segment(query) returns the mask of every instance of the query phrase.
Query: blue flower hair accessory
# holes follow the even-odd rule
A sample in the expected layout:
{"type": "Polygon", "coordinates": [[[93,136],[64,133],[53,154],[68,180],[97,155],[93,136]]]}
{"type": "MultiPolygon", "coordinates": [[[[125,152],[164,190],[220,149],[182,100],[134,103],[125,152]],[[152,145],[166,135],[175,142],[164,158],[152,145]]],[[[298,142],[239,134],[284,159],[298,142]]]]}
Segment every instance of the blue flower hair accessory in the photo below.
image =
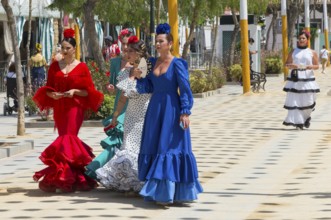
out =
{"type": "Polygon", "coordinates": [[[170,34],[171,28],[169,24],[167,23],[162,23],[164,24],[159,24],[156,29],[156,33],[157,35],[162,34],[170,34]]]}

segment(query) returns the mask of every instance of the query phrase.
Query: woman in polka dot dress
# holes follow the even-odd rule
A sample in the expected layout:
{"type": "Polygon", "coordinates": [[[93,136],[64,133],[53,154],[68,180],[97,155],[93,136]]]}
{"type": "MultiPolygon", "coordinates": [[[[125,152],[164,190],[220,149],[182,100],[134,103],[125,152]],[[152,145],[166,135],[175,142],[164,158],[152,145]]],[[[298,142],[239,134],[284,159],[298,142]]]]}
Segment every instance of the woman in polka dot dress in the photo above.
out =
{"type": "MultiPolygon", "coordinates": [[[[115,153],[114,157],[101,168],[96,170],[97,178],[103,186],[109,189],[117,191],[127,192],[131,191],[135,192],[139,192],[143,185],[143,182],[140,182],[138,178],[137,163],[138,155],[141,141],[141,137],[145,115],[151,94],[139,94],[136,90],[136,82],[130,74],[132,68],[125,68],[127,69],[122,69],[123,73],[119,74],[117,88],[123,91],[123,95],[118,102],[117,111],[120,112],[122,107],[125,105],[127,98],[128,102],[124,123],[124,134],[123,143],[120,149],[115,153]]],[[[143,41],[138,40],[136,36],[131,36],[129,40],[128,56],[130,61],[134,62],[142,56],[147,58],[147,49],[143,41]]],[[[112,123],[116,124],[118,114],[114,112],[112,123]]]]}

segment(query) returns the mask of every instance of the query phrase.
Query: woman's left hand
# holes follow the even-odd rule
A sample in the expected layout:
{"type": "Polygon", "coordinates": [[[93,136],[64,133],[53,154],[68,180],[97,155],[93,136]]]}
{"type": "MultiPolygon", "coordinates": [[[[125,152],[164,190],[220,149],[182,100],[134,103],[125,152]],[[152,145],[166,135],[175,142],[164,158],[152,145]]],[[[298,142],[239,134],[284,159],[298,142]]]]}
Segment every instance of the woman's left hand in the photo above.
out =
{"type": "Polygon", "coordinates": [[[72,98],[73,97],[75,93],[75,89],[71,89],[71,90],[64,92],[64,97],[72,98]]]}
{"type": "Polygon", "coordinates": [[[180,123],[182,123],[183,127],[183,129],[185,129],[189,128],[190,123],[189,116],[190,115],[184,114],[180,116],[180,123]]]}

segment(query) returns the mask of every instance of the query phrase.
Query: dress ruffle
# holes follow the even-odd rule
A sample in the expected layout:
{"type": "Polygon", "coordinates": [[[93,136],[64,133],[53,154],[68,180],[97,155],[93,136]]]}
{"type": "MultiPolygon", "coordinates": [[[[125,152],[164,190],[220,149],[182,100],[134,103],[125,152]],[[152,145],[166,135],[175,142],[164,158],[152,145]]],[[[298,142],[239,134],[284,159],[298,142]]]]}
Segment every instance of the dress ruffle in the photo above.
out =
{"type": "Polygon", "coordinates": [[[118,80],[118,84],[117,82],[116,87],[122,91],[123,91],[124,95],[125,96],[129,98],[137,98],[139,97],[139,93],[137,92],[136,85],[137,84],[136,80],[131,80],[129,77],[130,73],[129,70],[124,70],[124,72],[117,78],[118,80]]]}
{"type": "Polygon", "coordinates": [[[142,181],[153,179],[168,179],[174,182],[194,182],[198,177],[198,175],[196,163],[196,159],[192,153],[180,154],[173,154],[167,153],[169,154],[159,154],[155,155],[149,154],[139,154],[138,161],[138,167],[140,168],[139,173],[139,179],[142,181]]]}
{"type": "Polygon", "coordinates": [[[36,104],[38,108],[42,111],[45,109],[49,109],[54,107],[54,102],[56,101],[48,96],[47,97],[47,92],[50,91],[54,91],[56,90],[52,88],[47,86],[42,86],[44,87],[39,88],[36,92],[33,97],[33,100],[36,104]]]}
{"type": "Polygon", "coordinates": [[[137,154],[125,149],[124,150],[120,150],[116,152],[115,156],[104,166],[96,171],[97,177],[101,184],[106,188],[118,191],[132,191],[139,192],[144,184],[138,180],[137,159],[137,154]]]}
{"type": "Polygon", "coordinates": [[[97,176],[95,172],[98,169],[102,167],[113,157],[115,153],[115,149],[119,149],[121,147],[123,138],[123,126],[119,124],[116,128],[108,130],[105,134],[110,135],[104,139],[100,142],[100,144],[104,150],[95,158],[94,158],[92,162],[86,166],[86,170],[85,174],[94,179],[97,179],[97,176]]]}
{"type": "Polygon", "coordinates": [[[198,194],[203,192],[202,186],[200,184],[198,180],[191,182],[184,183],[174,182],[169,180],[149,179],[144,185],[141,191],[140,190],[140,195],[144,196],[146,201],[154,201],[167,203],[180,202],[190,202],[198,199],[198,194]]]}
{"type": "Polygon", "coordinates": [[[55,192],[58,188],[64,192],[72,192],[76,190],[82,190],[80,191],[90,190],[97,186],[97,183],[92,179],[84,175],[85,167],[91,161],[94,156],[91,151],[93,150],[83,142],[75,135],[61,135],[50,145],[43,151],[40,157],[41,161],[48,167],[40,171],[36,172],[33,178],[36,182],[40,180],[39,185],[40,189],[47,192],[55,192]]]}

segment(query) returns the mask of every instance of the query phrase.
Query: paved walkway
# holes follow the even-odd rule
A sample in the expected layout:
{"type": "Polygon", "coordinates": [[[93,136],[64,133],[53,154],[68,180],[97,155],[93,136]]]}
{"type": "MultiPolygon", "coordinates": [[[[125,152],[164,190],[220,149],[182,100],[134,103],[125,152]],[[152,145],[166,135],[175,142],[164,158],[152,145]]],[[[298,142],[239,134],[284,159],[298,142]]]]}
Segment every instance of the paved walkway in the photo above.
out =
{"type": "MultiPolygon", "coordinates": [[[[321,88],[321,92],[318,96],[316,109],[312,114],[311,128],[300,131],[281,125],[287,111],[283,107],[285,95],[282,91],[283,77],[269,77],[266,86],[266,92],[242,95],[242,88],[238,85],[228,85],[221,89],[221,93],[212,97],[195,100],[195,106],[193,110],[191,130],[194,150],[198,163],[200,178],[205,192],[199,196],[199,200],[189,206],[174,206],[167,209],[145,202],[140,197],[126,197],[122,194],[109,191],[101,187],[89,192],[80,192],[68,194],[49,194],[41,192],[31,178],[34,172],[44,167],[38,158],[43,149],[54,140],[56,135],[51,128],[39,128],[27,129],[25,137],[16,137],[16,118],[12,116],[0,116],[0,140],[34,139],[35,149],[12,157],[0,160],[0,219],[133,219],[150,219],[257,220],[322,220],[331,219],[331,167],[330,163],[331,153],[331,96],[326,96],[331,87],[331,66],[325,74],[316,73],[317,80],[321,88]]],[[[82,127],[79,137],[93,147],[96,155],[102,150],[98,143],[105,137],[101,128],[82,127]]]]}

